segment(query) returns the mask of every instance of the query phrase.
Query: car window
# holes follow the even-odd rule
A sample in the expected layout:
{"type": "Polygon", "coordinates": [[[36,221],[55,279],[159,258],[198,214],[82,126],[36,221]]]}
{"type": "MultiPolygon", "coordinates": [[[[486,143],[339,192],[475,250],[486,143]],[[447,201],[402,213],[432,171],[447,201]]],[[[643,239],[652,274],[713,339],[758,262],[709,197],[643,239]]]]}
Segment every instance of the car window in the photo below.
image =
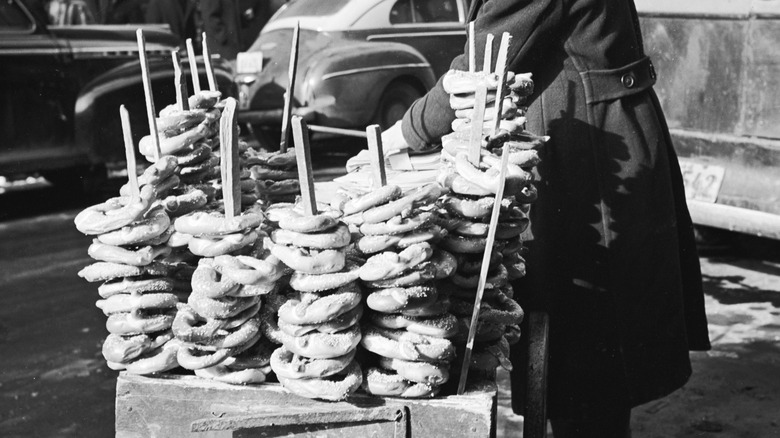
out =
{"type": "Polygon", "coordinates": [[[352,0],[292,0],[280,9],[278,13],[274,16],[274,20],[287,17],[308,16],[325,16],[335,14],[352,0]]]}
{"type": "Polygon", "coordinates": [[[9,32],[30,31],[34,28],[34,24],[30,17],[12,0],[0,0],[0,32],[9,32]]]}
{"type": "Polygon", "coordinates": [[[398,24],[413,23],[412,12],[411,0],[400,0],[395,3],[391,9],[390,14],[390,24],[398,24]]]}
{"type": "Polygon", "coordinates": [[[66,26],[71,25],[76,25],[95,24],[96,21],[92,12],[86,3],[82,0],[53,0],[48,5],[49,22],[54,25],[66,26]]]}
{"type": "Polygon", "coordinates": [[[459,17],[457,0],[399,0],[391,7],[389,20],[391,24],[426,23],[449,22],[459,22],[459,17]]]}

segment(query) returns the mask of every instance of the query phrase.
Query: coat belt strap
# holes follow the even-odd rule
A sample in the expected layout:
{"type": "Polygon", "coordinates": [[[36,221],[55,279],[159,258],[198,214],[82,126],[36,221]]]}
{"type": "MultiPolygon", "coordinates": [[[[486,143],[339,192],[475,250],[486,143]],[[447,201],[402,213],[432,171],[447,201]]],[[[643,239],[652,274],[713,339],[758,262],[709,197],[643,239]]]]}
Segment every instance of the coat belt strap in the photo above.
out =
{"type": "Polygon", "coordinates": [[[639,60],[616,69],[604,70],[591,70],[580,73],[585,92],[586,102],[592,104],[617,99],[639,93],[653,86],[656,81],[656,74],[652,63],[647,56],[639,60]]]}

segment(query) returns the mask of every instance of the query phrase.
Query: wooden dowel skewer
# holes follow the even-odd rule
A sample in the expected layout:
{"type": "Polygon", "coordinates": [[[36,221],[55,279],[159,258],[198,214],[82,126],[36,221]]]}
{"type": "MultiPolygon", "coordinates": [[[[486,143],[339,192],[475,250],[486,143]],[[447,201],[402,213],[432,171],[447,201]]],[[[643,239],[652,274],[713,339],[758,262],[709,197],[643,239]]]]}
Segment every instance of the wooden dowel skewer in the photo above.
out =
{"type": "Polygon", "coordinates": [[[241,197],[239,181],[239,167],[238,138],[236,130],[235,116],[236,108],[236,101],[233,97],[228,97],[220,119],[220,146],[222,186],[225,217],[229,219],[240,214],[241,210],[241,197]]]}
{"type": "Polygon", "coordinates": [[[217,85],[211,60],[210,52],[208,48],[207,37],[206,32],[202,32],[202,53],[210,91],[218,91],[217,85]]]}
{"type": "Polygon", "coordinates": [[[284,100],[282,119],[280,149],[281,154],[286,152],[289,138],[289,122],[291,114],[292,105],[292,101],[294,97],[295,83],[297,72],[297,67],[300,27],[299,21],[294,28],[288,68],[288,82],[284,100]]]}
{"type": "Polygon", "coordinates": [[[489,74],[492,70],[492,49],[494,37],[493,33],[486,36],[486,41],[484,53],[483,66],[483,73],[489,74]]]}
{"type": "Polygon", "coordinates": [[[145,40],[142,29],[138,29],[136,32],[139,51],[139,55],[142,72],[142,80],[144,88],[147,115],[150,133],[152,137],[154,146],[154,155],[155,161],[159,160],[161,156],[161,149],[159,135],[157,131],[156,114],[153,98],[151,80],[150,81],[149,66],[145,46],[145,40]]]}
{"type": "Polygon", "coordinates": [[[171,52],[174,69],[174,75],[175,87],[177,106],[180,111],[185,111],[189,110],[189,104],[188,99],[189,95],[186,82],[183,78],[181,59],[177,50],[172,50],[171,52]]]}
{"type": "Polygon", "coordinates": [[[475,25],[474,21],[470,21],[468,25],[468,50],[469,72],[475,73],[476,69],[476,52],[475,29],[475,25]]]}
{"type": "Polygon", "coordinates": [[[132,132],[130,123],[129,114],[125,106],[121,105],[119,110],[124,142],[126,162],[126,166],[128,174],[128,179],[131,195],[131,199],[135,200],[140,199],[140,190],[137,173],[136,172],[136,160],[134,144],[132,136],[132,132]]]}
{"type": "Polygon", "coordinates": [[[503,102],[503,93],[506,80],[506,65],[508,54],[508,50],[511,38],[510,34],[504,31],[497,56],[496,69],[496,73],[498,77],[498,81],[494,106],[495,110],[495,116],[494,123],[491,130],[491,135],[495,135],[498,131],[500,125],[503,102]]]}
{"type": "Polygon", "coordinates": [[[367,134],[366,131],[347,129],[308,124],[307,126],[310,132],[319,132],[329,134],[333,134],[346,136],[353,137],[363,138],[367,138],[367,134]]]}
{"type": "Polygon", "coordinates": [[[499,182],[491,215],[485,250],[483,254],[479,280],[467,340],[466,348],[464,353],[457,393],[459,395],[464,393],[475,339],[482,300],[486,283],[496,232],[505,185],[505,181],[509,154],[509,144],[504,144],[500,166],[499,182]]]}
{"type": "Polygon", "coordinates": [[[301,197],[305,214],[310,215],[314,215],[318,213],[314,188],[313,173],[308,129],[305,123],[300,116],[293,116],[291,120],[294,145],[296,155],[297,165],[301,190],[301,197]]]}
{"type": "Polygon", "coordinates": [[[387,183],[384,154],[381,136],[381,129],[379,125],[375,124],[367,127],[366,130],[368,147],[371,164],[373,180],[373,187],[377,188],[385,186],[387,183]]]}
{"type": "Polygon", "coordinates": [[[186,40],[186,45],[188,56],[190,70],[193,86],[193,92],[196,94],[201,92],[201,88],[199,79],[199,75],[195,53],[191,37],[186,40]]]}
{"type": "Polygon", "coordinates": [[[483,77],[477,84],[475,96],[475,103],[473,111],[473,117],[471,121],[471,130],[468,149],[468,159],[473,165],[478,166],[480,161],[481,151],[482,147],[483,129],[487,96],[487,84],[483,77]]]}

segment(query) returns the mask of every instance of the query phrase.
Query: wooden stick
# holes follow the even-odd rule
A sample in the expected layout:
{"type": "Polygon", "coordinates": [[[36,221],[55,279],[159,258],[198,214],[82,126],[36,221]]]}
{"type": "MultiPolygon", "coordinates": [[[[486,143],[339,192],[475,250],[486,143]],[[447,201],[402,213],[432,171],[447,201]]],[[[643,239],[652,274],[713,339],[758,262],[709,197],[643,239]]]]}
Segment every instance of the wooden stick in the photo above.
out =
{"type": "Polygon", "coordinates": [[[335,128],[324,126],[307,124],[309,131],[314,132],[319,132],[323,133],[340,135],[354,137],[367,138],[367,134],[366,131],[355,130],[339,128],[335,128]]]}
{"type": "Polygon", "coordinates": [[[300,116],[294,116],[291,118],[292,126],[292,130],[298,170],[304,213],[308,215],[314,215],[318,213],[314,188],[313,175],[308,129],[305,122],[300,116]]]}
{"type": "Polygon", "coordinates": [[[220,146],[222,186],[225,217],[229,219],[240,214],[241,210],[241,197],[239,181],[239,164],[237,127],[235,117],[236,105],[236,101],[233,97],[228,97],[220,119],[220,146]]]}
{"type": "Polygon", "coordinates": [[[189,110],[188,93],[186,81],[182,80],[183,78],[181,61],[177,50],[172,50],[171,53],[173,62],[175,77],[175,87],[177,104],[179,111],[185,111],[189,110]]]}
{"type": "Polygon", "coordinates": [[[511,38],[510,34],[507,32],[503,32],[501,41],[497,58],[496,69],[496,73],[498,77],[498,82],[494,106],[496,113],[493,126],[491,131],[491,135],[495,135],[498,131],[500,125],[503,102],[503,98],[502,97],[506,79],[506,65],[508,53],[508,49],[511,38]]]}
{"type": "Polygon", "coordinates": [[[291,112],[292,103],[295,86],[295,81],[297,73],[297,67],[300,27],[300,23],[297,21],[293,34],[288,70],[288,83],[285,96],[282,120],[280,148],[280,152],[285,153],[287,149],[289,134],[289,123],[291,112]]]}
{"type": "Polygon", "coordinates": [[[492,49],[494,37],[493,34],[488,34],[486,37],[486,41],[484,53],[483,66],[483,72],[488,74],[493,70],[491,69],[492,63],[492,49]]]}
{"type": "Polygon", "coordinates": [[[387,183],[384,155],[381,137],[381,127],[377,124],[367,126],[366,131],[373,178],[373,184],[374,188],[384,187],[387,183]]]}
{"type": "Polygon", "coordinates": [[[157,130],[156,113],[153,99],[152,88],[149,71],[149,66],[145,46],[145,40],[142,29],[136,31],[137,37],[137,41],[142,72],[142,79],[144,87],[147,115],[150,133],[152,137],[154,145],[154,155],[155,161],[159,160],[161,156],[161,149],[159,137],[157,130]]]}
{"type": "Polygon", "coordinates": [[[210,91],[218,91],[217,85],[214,73],[213,66],[211,62],[211,57],[210,52],[208,48],[207,37],[206,32],[202,32],[202,53],[208,81],[210,91]]]}
{"type": "Polygon", "coordinates": [[[201,92],[201,88],[199,79],[199,75],[193,43],[191,38],[188,38],[186,41],[187,52],[190,66],[190,70],[193,86],[193,92],[196,94],[201,92]]]}
{"type": "Polygon", "coordinates": [[[480,161],[481,151],[482,147],[483,129],[487,96],[487,82],[482,78],[477,84],[475,99],[475,103],[473,115],[471,122],[472,123],[470,137],[469,141],[468,158],[473,165],[478,166],[480,161]]]}
{"type": "Polygon", "coordinates": [[[470,21],[468,25],[468,36],[469,68],[469,72],[474,73],[476,70],[476,56],[475,25],[474,21],[470,21]]]}
{"type": "Polygon", "coordinates": [[[120,117],[123,134],[124,144],[125,148],[126,164],[128,175],[129,184],[131,192],[131,199],[135,200],[140,199],[140,189],[138,181],[138,177],[136,171],[136,160],[134,144],[128,111],[124,105],[120,105],[120,117]]]}
{"type": "Polygon", "coordinates": [[[466,348],[464,354],[457,394],[460,395],[464,392],[468,374],[481,305],[489,269],[489,264],[493,247],[505,185],[509,152],[509,145],[505,144],[503,148],[499,178],[499,184],[494,201],[494,205],[491,214],[485,250],[483,256],[478,285],[468,335],[466,348]]]}

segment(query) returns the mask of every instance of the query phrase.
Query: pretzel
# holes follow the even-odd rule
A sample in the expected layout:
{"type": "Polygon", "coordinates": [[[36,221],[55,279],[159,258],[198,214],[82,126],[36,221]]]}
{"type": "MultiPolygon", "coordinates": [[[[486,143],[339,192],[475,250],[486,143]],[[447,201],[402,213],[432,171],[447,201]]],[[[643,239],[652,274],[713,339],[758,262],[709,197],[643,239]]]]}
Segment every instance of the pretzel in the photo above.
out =
{"type": "Polygon", "coordinates": [[[164,257],[170,254],[172,248],[165,246],[145,246],[135,249],[126,248],[118,246],[110,245],[105,244],[95,239],[88,249],[88,255],[96,260],[135,266],[145,266],[150,264],[154,260],[160,257],[164,257]]]}
{"type": "Polygon", "coordinates": [[[403,330],[391,330],[368,326],[364,330],[361,345],[368,350],[380,356],[413,361],[425,361],[430,362],[449,361],[454,357],[455,349],[451,341],[443,338],[437,338],[413,333],[403,330]]]}
{"type": "Polygon", "coordinates": [[[291,379],[277,375],[281,384],[290,391],[298,395],[309,398],[333,401],[339,401],[348,398],[361,384],[363,380],[361,369],[357,362],[353,361],[346,369],[335,375],[325,379],[291,379]]]}
{"type": "Polygon", "coordinates": [[[427,306],[435,302],[438,296],[435,288],[430,286],[415,286],[404,288],[399,287],[375,290],[368,295],[366,303],[369,308],[378,312],[389,313],[399,312],[406,309],[414,309],[427,306]]]}
{"type": "Polygon", "coordinates": [[[431,258],[433,254],[433,250],[428,243],[420,243],[411,246],[398,253],[388,251],[370,257],[361,268],[360,273],[360,278],[365,281],[373,281],[386,279],[396,277],[408,270],[413,268],[431,258]]]}
{"type": "Polygon", "coordinates": [[[421,383],[436,386],[446,383],[449,379],[449,364],[445,362],[416,362],[399,359],[382,357],[380,360],[380,366],[385,369],[393,370],[401,377],[412,382],[421,383]]]}
{"type": "Polygon", "coordinates": [[[438,392],[440,387],[422,383],[416,383],[405,379],[396,373],[373,367],[368,369],[364,378],[362,387],[368,393],[377,396],[383,396],[409,398],[433,398],[438,392]]]}
{"type": "Polygon", "coordinates": [[[154,199],[154,188],[149,185],[141,186],[139,199],[128,196],[123,196],[112,198],[103,203],[89,207],[80,212],[74,219],[75,226],[82,233],[88,235],[98,235],[122,228],[141,218],[149,209],[154,199]]]}
{"type": "Polygon", "coordinates": [[[319,324],[333,319],[359,305],[362,298],[360,290],[354,282],[341,287],[334,292],[326,295],[302,292],[291,295],[280,307],[278,311],[279,319],[291,324],[319,324]]]}
{"type": "Polygon", "coordinates": [[[339,373],[348,367],[354,359],[356,350],[352,350],[345,355],[326,359],[316,359],[308,358],[297,355],[282,345],[272,353],[270,361],[272,370],[280,377],[288,379],[305,379],[324,378],[339,373]]]}

